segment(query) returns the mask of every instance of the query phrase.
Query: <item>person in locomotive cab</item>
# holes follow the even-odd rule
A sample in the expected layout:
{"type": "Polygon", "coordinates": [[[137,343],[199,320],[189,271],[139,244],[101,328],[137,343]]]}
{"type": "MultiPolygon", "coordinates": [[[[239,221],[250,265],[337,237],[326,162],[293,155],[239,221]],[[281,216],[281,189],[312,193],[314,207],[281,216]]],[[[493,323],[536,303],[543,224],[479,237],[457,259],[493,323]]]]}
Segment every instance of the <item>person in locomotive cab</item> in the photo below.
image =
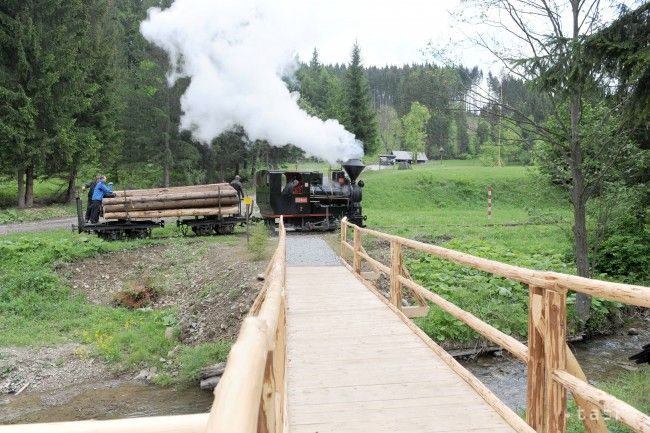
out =
{"type": "Polygon", "coordinates": [[[90,220],[92,196],[94,192],[95,187],[99,180],[100,176],[96,175],[92,181],[88,182],[83,185],[82,190],[88,190],[87,197],[87,207],[85,215],[85,221],[87,224],[90,220]]]}
{"type": "Polygon", "coordinates": [[[283,195],[287,196],[292,194],[294,189],[298,186],[299,182],[297,179],[295,179],[287,183],[282,191],[282,195],[283,195]]]}
{"type": "Polygon", "coordinates": [[[230,184],[237,192],[239,198],[241,199],[243,198],[245,194],[244,193],[243,186],[241,182],[241,179],[239,175],[236,175],[234,179],[230,182],[230,184]]]}
{"type": "Polygon", "coordinates": [[[103,198],[108,197],[114,197],[115,195],[112,191],[112,183],[107,184],[106,181],[107,180],[106,176],[100,176],[98,181],[93,191],[91,203],[90,222],[94,224],[98,223],[101,210],[102,202],[103,198]]]}

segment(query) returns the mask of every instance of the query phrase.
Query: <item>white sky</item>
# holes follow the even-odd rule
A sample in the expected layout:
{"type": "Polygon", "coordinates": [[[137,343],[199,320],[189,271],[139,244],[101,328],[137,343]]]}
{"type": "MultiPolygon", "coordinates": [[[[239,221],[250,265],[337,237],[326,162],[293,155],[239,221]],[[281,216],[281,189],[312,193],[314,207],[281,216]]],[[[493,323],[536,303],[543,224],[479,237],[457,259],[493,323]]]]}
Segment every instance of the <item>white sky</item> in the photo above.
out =
{"type": "Polygon", "coordinates": [[[356,39],[360,46],[364,65],[384,66],[388,64],[421,63],[426,60],[432,60],[423,56],[422,51],[431,40],[436,46],[447,48],[452,45],[451,55],[467,66],[475,66],[488,67],[492,62],[491,55],[478,48],[472,47],[458,29],[454,28],[454,20],[449,13],[459,11],[461,0],[400,0],[399,2],[375,0],[327,0],[327,8],[322,7],[322,2],[313,0],[302,0],[300,8],[306,8],[308,13],[312,13],[312,22],[318,22],[317,27],[297,50],[302,61],[308,61],[315,46],[318,50],[322,63],[345,63],[349,61],[352,45],[356,39]]]}
{"type": "MultiPolygon", "coordinates": [[[[325,63],[345,63],[349,61],[352,44],[357,40],[360,45],[363,63],[367,66],[401,65],[405,63],[420,63],[434,60],[423,56],[422,51],[430,40],[436,48],[444,48],[453,61],[469,67],[475,66],[498,73],[503,68],[489,52],[471,41],[478,33],[492,33],[493,37],[511,48],[510,44],[516,45],[516,41],[504,31],[494,34],[495,30],[485,25],[460,24],[451,14],[478,15],[475,11],[469,10],[470,4],[455,0],[280,0],[294,9],[295,18],[302,17],[311,26],[304,35],[301,46],[296,48],[302,61],[309,61],[314,47],[318,49],[321,61],[325,63]]],[[[642,4],[644,0],[614,0],[601,2],[602,15],[606,22],[617,15],[612,5],[617,2],[622,2],[633,8],[642,4]]],[[[568,9],[564,9],[562,15],[569,19],[568,9]]],[[[546,19],[542,19],[539,24],[548,26],[546,19]]],[[[565,8],[566,3],[558,2],[565,8]]]]}

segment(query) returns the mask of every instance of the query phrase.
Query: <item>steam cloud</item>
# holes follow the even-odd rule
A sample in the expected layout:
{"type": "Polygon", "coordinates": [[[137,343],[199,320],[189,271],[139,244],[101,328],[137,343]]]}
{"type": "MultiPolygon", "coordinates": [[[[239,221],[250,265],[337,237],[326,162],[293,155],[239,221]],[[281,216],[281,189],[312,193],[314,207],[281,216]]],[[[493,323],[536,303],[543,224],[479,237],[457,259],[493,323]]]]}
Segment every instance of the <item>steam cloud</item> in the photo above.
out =
{"type": "Polygon", "coordinates": [[[297,104],[298,95],[290,93],[281,77],[291,76],[297,66],[294,50],[297,44],[310,35],[309,14],[296,13],[296,3],[274,0],[176,0],[169,9],[151,8],[148,12],[148,18],[141,25],[141,31],[145,38],[165,50],[169,54],[171,65],[168,80],[171,85],[180,77],[189,77],[192,81],[181,99],[182,116],[180,128],[192,131],[194,138],[208,144],[213,138],[237,125],[242,125],[251,140],[264,139],[276,146],[294,144],[309,154],[331,162],[362,156],[362,144],[336,120],[323,121],[302,111],[297,104]]]}

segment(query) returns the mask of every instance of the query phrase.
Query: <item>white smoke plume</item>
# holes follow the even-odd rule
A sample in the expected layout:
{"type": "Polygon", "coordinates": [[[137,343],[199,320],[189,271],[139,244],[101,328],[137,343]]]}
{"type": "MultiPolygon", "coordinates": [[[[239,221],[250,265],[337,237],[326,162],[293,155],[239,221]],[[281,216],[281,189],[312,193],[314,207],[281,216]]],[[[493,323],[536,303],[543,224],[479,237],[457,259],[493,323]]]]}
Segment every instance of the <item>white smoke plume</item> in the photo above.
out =
{"type": "Polygon", "coordinates": [[[152,8],[148,12],[148,18],[141,25],[141,31],[145,38],[165,50],[170,58],[171,70],[168,76],[170,84],[180,77],[189,77],[191,81],[181,100],[182,115],[181,128],[190,130],[197,141],[207,143],[223,132],[241,124],[251,140],[265,139],[275,146],[294,144],[310,155],[333,162],[363,155],[362,144],[336,120],[323,121],[302,111],[297,104],[297,96],[289,91],[281,78],[295,71],[297,64],[295,53],[296,46],[311,36],[310,14],[301,3],[272,0],[176,0],[169,9],[152,8]]]}

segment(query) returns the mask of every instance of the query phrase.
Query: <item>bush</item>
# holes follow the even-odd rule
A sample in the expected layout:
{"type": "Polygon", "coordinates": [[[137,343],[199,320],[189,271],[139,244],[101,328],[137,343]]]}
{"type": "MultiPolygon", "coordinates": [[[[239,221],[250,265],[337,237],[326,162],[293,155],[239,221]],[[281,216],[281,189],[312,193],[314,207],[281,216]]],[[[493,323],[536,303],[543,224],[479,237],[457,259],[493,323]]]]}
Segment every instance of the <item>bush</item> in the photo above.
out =
{"type": "Polygon", "coordinates": [[[607,186],[604,192],[594,202],[590,214],[592,222],[590,229],[590,240],[592,259],[592,265],[595,272],[601,274],[631,283],[642,284],[650,281],[650,229],[648,207],[650,197],[643,184],[632,187],[622,185],[612,184],[607,186]]]}

